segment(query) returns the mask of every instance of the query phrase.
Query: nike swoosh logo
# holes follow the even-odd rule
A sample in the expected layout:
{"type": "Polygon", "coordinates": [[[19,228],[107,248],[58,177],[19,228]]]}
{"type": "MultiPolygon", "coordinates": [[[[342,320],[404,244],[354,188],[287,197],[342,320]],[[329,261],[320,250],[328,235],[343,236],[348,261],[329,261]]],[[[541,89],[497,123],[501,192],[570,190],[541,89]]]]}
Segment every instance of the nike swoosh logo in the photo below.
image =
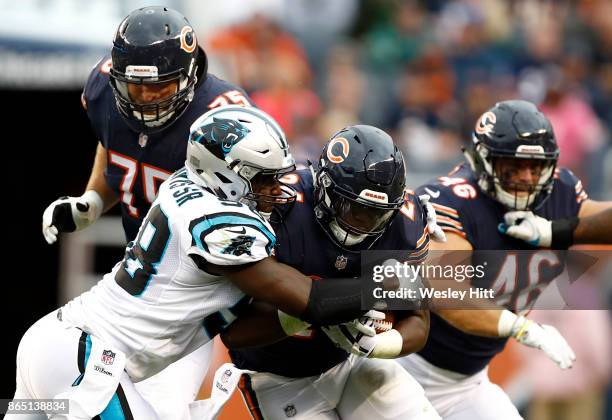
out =
{"type": "Polygon", "coordinates": [[[233,233],[241,234],[245,234],[246,232],[246,230],[243,226],[242,229],[237,231],[232,230],[228,229],[226,230],[233,233]]]}
{"type": "Polygon", "coordinates": [[[436,192],[433,191],[427,187],[424,188],[424,189],[432,198],[437,199],[440,195],[440,191],[436,191],[436,192]]]}

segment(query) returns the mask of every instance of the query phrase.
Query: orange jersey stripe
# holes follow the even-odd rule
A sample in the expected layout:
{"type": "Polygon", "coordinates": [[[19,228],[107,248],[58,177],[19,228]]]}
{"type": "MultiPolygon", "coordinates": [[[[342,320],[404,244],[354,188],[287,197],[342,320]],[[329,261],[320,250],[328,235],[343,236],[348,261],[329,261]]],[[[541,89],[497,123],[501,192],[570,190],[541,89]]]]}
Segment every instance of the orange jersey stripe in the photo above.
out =
{"type": "Polygon", "coordinates": [[[442,212],[447,213],[455,217],[459,217],[459,216],[458,212],[454,209],[443,205],[432,202],[433,207],[438,211],[438,210],[442,212]]]}

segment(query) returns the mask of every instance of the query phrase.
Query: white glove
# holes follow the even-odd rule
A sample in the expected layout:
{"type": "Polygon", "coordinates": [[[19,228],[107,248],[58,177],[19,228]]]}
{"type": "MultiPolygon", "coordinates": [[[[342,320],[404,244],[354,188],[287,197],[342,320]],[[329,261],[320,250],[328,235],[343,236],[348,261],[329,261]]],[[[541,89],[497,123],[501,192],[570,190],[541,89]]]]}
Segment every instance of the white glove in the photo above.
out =
{"type": "Polygon", "coordinates": [[[90,189],[80,197],[62,197],[50,204],[44,211],[42,221],[42,232],[45,239],[49,244],[56,243],[58,232],[71,232],[85,228],[96,221],[102,213],[104,204],[98,193],[90,189]]]}
{"type": "Polygon", "coordinates": [[[504,214],[505,223],[498,225],[498,230],[503,233],[510,236],[524,241],[534,246],[541,247],[550,247],[552,239],[552,222],[548,220],[536,215],[529,211],[514,211],[504,214]]]}
{"type": "Polygon", "coordinates": [[[359,356],[366,357],[371,353],[376,344],[374,324],[374,320],[385,320],[385,314],[375,310],[369,310],[362,318],[353,320],[343,324],[327,326],[321,328],[335,345],[348,352],[359,356]]]}
{"type": "Polygon", "coordinates": [[[435,241],[440,242],[446,242],[446,236],[444,232],[437,223],[437,218],[436,212],[434,208],[430,202],[429,204],[430,197],[427,193],[419,196],[419,200],[425,211],[426,218],[427,222],[428,231],[431,236],[435,241]]]}
{"type": "Polygon", "coordinates": [[[498,327],[500,336],[512,336],[520,343],[530,347],[536,348],[541,350],[562,369],[571,368],[576,358],[575,354],[567,342],[555,327],[548,325],[541,325],[522,316],[518,316],[509,311],[504,310],[501,315],[498,327]]]}

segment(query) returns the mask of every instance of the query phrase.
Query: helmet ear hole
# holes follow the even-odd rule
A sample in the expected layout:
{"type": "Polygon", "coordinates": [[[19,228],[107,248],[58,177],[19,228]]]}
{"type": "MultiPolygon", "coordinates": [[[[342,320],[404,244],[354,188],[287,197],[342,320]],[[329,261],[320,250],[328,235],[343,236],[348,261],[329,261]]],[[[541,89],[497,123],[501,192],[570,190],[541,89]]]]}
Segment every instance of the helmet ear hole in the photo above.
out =
{"type": "Polygon", "coordinates": [[[231,184],[233,182],[225,176],[219,172],[214,172],[215,176],[223,183],[227,184],[231,184]]]}

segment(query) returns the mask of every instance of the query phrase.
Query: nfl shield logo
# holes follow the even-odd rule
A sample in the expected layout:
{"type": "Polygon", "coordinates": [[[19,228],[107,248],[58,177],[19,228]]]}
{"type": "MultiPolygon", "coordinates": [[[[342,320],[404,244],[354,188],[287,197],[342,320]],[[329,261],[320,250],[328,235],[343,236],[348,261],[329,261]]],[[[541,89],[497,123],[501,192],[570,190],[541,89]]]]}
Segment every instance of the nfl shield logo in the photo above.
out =
{"type": "Polygon", "coordinates": [[[230,369],[226,369],[228,370],[225,370],[223,376],[221,377],[221,381],[223,384],[227,384],[228,381],[232,374],[232,372],[230,369]]]}
{"type": "Polygon", "coordinates": [[[138,142],[141,148],[144,148],[146,145],[148,140],[148,136],[146,134],[142,133],[140,133],[138,142]]]}
{"type": "Polygon", "coordinates": [[[107,365],[111,365],[113,364],[116,353],[115,353],[110,350],[103,350],[102,356],[101,358],[103,363],[107,365]]]}
{"type": "Polygon", "coordinates": [[[345,268],[347,264],[348,260],[348,258],[343,255],[341,255],[337,257],[335,264],[335,268],[339,270],[341,270],[345,268]]]}

